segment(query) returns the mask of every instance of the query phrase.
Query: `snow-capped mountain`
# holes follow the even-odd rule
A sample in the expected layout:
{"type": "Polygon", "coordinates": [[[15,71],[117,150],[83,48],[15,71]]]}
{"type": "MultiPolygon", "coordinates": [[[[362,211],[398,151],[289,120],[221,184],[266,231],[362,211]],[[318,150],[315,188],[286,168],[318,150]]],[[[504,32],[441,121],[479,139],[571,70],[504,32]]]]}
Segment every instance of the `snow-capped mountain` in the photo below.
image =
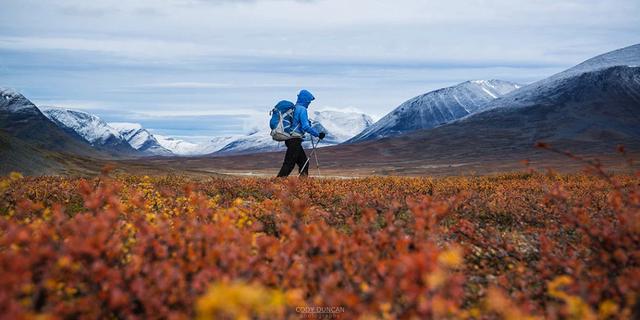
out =
{"type": "MultiPolygon", "coordinates": [[[[370,116],[362,113],[348,111],[326,110],[321,111],[314,111],[310,116],[313,126],[318,130],[326,133],[325,139],[320,142],[319,147],[328,146],[341,143],[352,137],[359,132],[369,127],[373,122],[370,116]]],[[[237,137],[215,153],[218,154],[228,154],[264,152],[282,150],[286,148],[283,142],[278,143],[271,138],[270,134],[270,130],[265,120],[264,126],[254,130],[251,134],[237,137]]],[[[311,147],[310,137],[307,134],[307,139],[303,144],[306,148],[311,147]]]]}
{"type": "Polygon", "coordinates": [[[630,46],[609,52],[587,60],[571,68],[547,78],[526,86],[518,90],[505,95],[489,103],[484,110],[507,107],[518,108],[525,107],[534,104],[543,104],[547,103],[560,94],[566,94],[566,91],[560,91],[556,88],[564,87],[564,83],[573,79],[586,73],[599,71],[617,66],[622,66],[635,67],[640,66],[640,44],[630,46]]]}
{"type": "Polygon", "coordinates": [[[501,162],[515,162],[521,159],[539,160],[554,155],[534,148],[535,143],[540,141],[548,143],[560,150],[568,150],[575,154],[604,156],[613,154],[616,146],[623,145],[629,150],[639,150],[640,146],[640,65],[640,44],[608,53],[586,61],[578,66],[522,88],[491,102],[485,110],[442,126],[425,130],[417,130],[402,136],[359,144],[344,145],[338,155],[366,154],[363,161],[375,162],[385,158],[393,162],[400,161],[415,168],[423,168],[434,163],[469,163],[468,169],[474,170],[483,162],[498,170],[501,162]]]}
{"type": "Polygon", "coordinates": [[[268,129],[260,130],[248,135],[241,136],[234,139],[219,150],[214,154],[229,154],[252,153],[275,151],[284,149],[285,147],[283,142],[277,143],[279,142],[273,140],[268,129]]]}
{"type": "Polygon", "coordinates": [[[48,106],[41,106],[40,108],[44,115],[61,128],[67,131],[76,133],[94,147],[108,151],[123,153],[136,153],[121,133],[107,124],[107,123],[97,116],[80,111],[59,108],[48,106]]]}
{"type": "Polygon", "coordinates": [[[521,87],[521,85],[501,80],[477,80],[464,82],[455,86],[439,89],[413,98],[405,102],[377,122],[348,141],[349,143],[376,139],[397,135],[416,130],[432,128],[478,112],[484,110],[488,103],[495,99],[511,92],[521,87]]]}
{"type": "Polygon", "coordinates": [[[311,118],[322,126],[327,135],[324,142],[338,144],[348,140],[371,126],[374,122],[370,116],[359,112],[355,112],[328,110],[321,111],[314,111],[311,118]]]}
{"type": "Polygon", "coordinates": [[[200,149],[200,145],[179,139],[160,135],[155,134],[153,135],[159,144],[164,148],[170,151],[174,154],[179,155],[186,155],[199,154],[198,151],[200,149]]]}
{"type": "Polygon", "coordinates": [[[76,162],[71,161],[69,155],[80,156],[86,159],[92,159],[110,157],[102,152],[98,152],[77,134],[64,131],[45,116],[31,101],[15,90],[0,88],[0,175],[5,175],[12,171],[18,171],[24,174],[33,175],[68,173],[72,171],[76,162]]]}
{"type": "Polygon", "coordinates": [[[616,66],[623,66],[636,67],[640,66],[640,44],[634,45],[608,52],[589,59],[569,69],[548,78],[548,80],[562,78],[570,77],[582,74],[586,72],[592,72],[605,69],[616,66]]]}
{"type": "Polygon", "coordinates": [[[608,144],[618,140],[622,143],[624,139],[636,139],[640,137],[640,74],[640,43],[603,54],[587,60],[571,68],[547,78],[526,86],[489,103],[484,111],[458,121],[462,125],[468,123],[484,123],[485,128],[496,127],[503,129],[518,125],[522,130],[520,140],[530,144],[537,140],[550,141],[565,139],[603,142],[603,137],[608,137],[608,144]]]}
{"type": "Polygon", "coordinates": [[[0,132],[4,132],[10,136],[16,138],[21,139],[22,143],[26,143],[31,144],[35,147],[53,151],[62,151],[85,155],[99,156],[78,134],[68,132],[62,129],[50,120],[28,99],[14,89],[0,88],[0,132]]]}
{"type": "Polygon", "coordinates": [[[36,106],[29,100],[15,90],[10,88],[0,88],[0,105],[3,111],[13,113],[21,112],[28,113],[36,114],[40,112],[36,106]]]}
{"type": "Polygon", "coordinates": [[[120,133],[133,148],[146,154],[160,156],[170,156],[174,154],[171,151],[162,146],[156,138],[139,124],[137,123],[116,122],[112,122],[108,124],[120,133]]]}
{"type": "Polygon", "coordinates": [[[483,127],[483,134],[495,137],[508,137],[499,131],[513,130],[511,145],[522,143],[531,147],[536,141],[552,142],[557,141],[578,141],[599,143],[603,145],[608,144],[612,147],[619,143],[625,144],[624,140],[632,140],[640,138],[640,67],[631,67],[623,65],[600,68],[565,77],[560,80],[551,78],[533,85],[535,92],[525,86],[523,91],[490,104],[492,108],[456,122],[457,128],[470,133],[470,126],[483,127]]]}
{"type": "Polygon", "coordinates": [[[160,145],[177,155],[186,156],[210,154],[218,151],[239,137],[240,136],[227,136],[215,137],[203,143],[195,143],[176,138],[163,136],[156,134],[154,135],[160,145]]]}

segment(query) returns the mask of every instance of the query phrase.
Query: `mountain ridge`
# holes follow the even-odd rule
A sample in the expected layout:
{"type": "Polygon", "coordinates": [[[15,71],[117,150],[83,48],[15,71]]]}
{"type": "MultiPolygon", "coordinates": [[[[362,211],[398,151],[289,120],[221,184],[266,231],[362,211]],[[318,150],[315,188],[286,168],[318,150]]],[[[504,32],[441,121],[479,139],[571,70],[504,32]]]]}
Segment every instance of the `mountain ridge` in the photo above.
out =
{"type": "Polygon", "coordinates": [[[40,106],[39,108],[46,117],[63,129],[76,134],[80,136],[95,148],[109,152],[122,155],[139,155],[136,149],[134,149],[118,131],[108,125],[107,123],[97,116],[81,111],[51,106],[40,106]]]}
{"type": "Polygon", "coordinates": [[[346,142],[354,143],[397,135],[417,130],[432,128],[461,118],[480,111],[491,101],[510,92],[519,89],[521,85],[511,82],[494,79],[490,80],[472,80],[463,82],[453,86],[437,89],[415,97],[406,101],[368,128],[346,142]]]}
{"type": "Polygon", "coordinates": [[[518,108],[532,103],[532,100],[542,95],[549,96],[553,94],[548,88],[553,88],[562,85],[562,82],[588,72],[593,72],[617,66],[621,66],[640,65],[640,43],[601,54],[586,60],[570,68],[525,86],[516,91],[505,95],[489,103],[486,110],[505,107],[518,108]]]}

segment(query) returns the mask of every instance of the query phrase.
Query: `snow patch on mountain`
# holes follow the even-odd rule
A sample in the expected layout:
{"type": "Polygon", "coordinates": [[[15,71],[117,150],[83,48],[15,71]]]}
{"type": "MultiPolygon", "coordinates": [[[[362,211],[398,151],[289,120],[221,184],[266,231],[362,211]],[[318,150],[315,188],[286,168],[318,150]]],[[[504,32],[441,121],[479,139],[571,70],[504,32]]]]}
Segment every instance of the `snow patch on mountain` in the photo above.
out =
{"type": "Polygon", "coordinates": [[[147,131],[143,129],[141,125],[137,123],[130,123],[112,122],[108,124],[121,133],[124,137],[130,144],[130,145],[136,149],[140,149],[149,139],[152,139],[152,135],[147,131]]]}
{"type": "Polygon", "coordinates": [[[174,155],[171,151],[163,147],[155,137],[155,136],[145,129],[139,123],[113,122],[108,124],[121,133],[128,143],[135,149],[151,155],[167,156],[174,155]]]}
{"type": "Polygon", "coordinates": [[[0,96],[2,99],[0,102],[0,107],[5,110],[11,112],[17,112],[40,113],[37,107],[29,100],[17,91],[11,88],[0,88],[0,96]]]}
{"type": "Polygon", "coordinates": [[[154,134],[154,136],[160,145],[166,149],[170,150],[173,153],[177,155],[186,155],[197,154],[200,147],[200,145],[186,141],[175,138],[154,134]]]}
{"type": "Polygon", "coordinates": [[[332,110],[325,110],[321,111],[314,111],[311,117],[313,120],[321,124],[334,138],[336,143],[341,143],[353,137],[373,124],[373,119],[369,116],[365,114],[356,112],[344,112],[332,110]]]}
{"type": "Polygon", "coordinates": [[[9,88],[0,88],[0,95],[3,99],[8,100],[10,100],[20,95],[15,89],[9,88]]]}
{"type": "Polygon", "coordinates": [[[216,152],[218,154],[230,154],[251,153],[275,151],[285,149],[284,142],[280,142],[274,141],[270,135],[270,131],[264,130],[260,130],[248,135],[237,137],[216,152]]]}

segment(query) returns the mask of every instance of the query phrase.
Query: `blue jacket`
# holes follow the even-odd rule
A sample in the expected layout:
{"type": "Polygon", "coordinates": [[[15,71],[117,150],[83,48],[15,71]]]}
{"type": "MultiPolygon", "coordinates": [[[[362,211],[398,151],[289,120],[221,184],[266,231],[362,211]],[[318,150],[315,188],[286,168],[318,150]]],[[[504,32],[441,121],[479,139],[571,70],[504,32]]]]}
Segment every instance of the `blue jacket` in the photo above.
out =
{"type": "Polygon", "coordinates": [[[290,127],[295,128],[294,132],[302,136],[306,131],[317,138],[319,136],[319,132],[312,127],[308,117],[307,109],[310,104],[315,98],[310,92],[306,90],[302,90],[298,95],[298,97],[293,115],[292,126],[290,127]]]}

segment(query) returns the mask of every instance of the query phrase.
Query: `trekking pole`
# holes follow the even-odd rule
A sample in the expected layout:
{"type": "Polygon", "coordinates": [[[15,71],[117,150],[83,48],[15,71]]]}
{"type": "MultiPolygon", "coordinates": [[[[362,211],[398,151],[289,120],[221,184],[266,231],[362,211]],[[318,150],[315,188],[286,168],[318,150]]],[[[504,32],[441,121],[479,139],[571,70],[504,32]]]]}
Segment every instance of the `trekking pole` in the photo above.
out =
{"type": "Polygon", "coordinates": [[[317,144],[319,144],[320,140],[318,140],[318,143],[316,144],[314,144],[313,137],[311,137],[312,144],[313,148],[313,154],[315,158],[318,174],[318,176],[321,176],[320,172],[320,168],[317,154],[316,149],[317,144]]]}
{"type": "MultiPolygon", "coordinates": [[[[311,137],[312,148],[313,148],[311,153],[307,158],[307,159],[304,164],[300,170],[299,176],[301,176],[303,172],[309,163],[311,158],[311,156],[315,156],[316,160],[316,164],[317,162],[316,149],[314,144],[313,137],[311,137]]],[[[318,174],[319,172],[319,167],[318,169],[318,174]]]]}

